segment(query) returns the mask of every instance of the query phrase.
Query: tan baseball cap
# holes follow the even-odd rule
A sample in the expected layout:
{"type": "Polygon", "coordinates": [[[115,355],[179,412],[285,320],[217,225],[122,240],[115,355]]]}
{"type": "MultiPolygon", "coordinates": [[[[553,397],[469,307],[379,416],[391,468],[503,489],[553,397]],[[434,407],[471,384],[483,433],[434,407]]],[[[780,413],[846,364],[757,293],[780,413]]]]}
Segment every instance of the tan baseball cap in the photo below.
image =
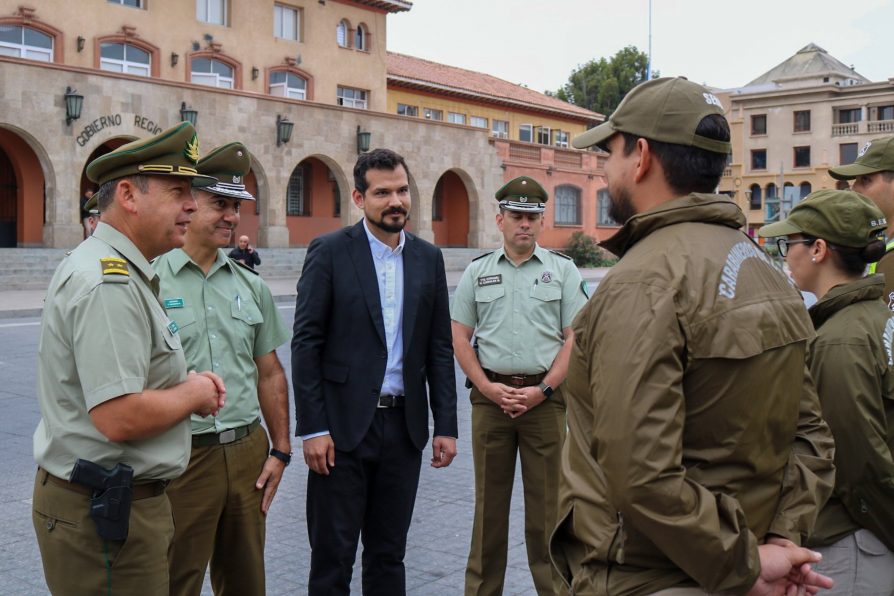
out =
{"type": "Polygon", "coordinates": [[[681,77],[672,78],[668,77],[647,81],[637,86],[629,92],[606,122],[575,137],[572,142],[574,147],[581,149],[595,145],[600,146],[616,133],[623,132],[656,141],[696,147],[709,151],[726,154],[731,153],[731,143],[700,136],[695,132],[703,118],[712,114],[724,115],[724,111],[718,98],[706,88],[681,77]]]}
{"type": "Polygon", "coordinates": [[[854,163],[830,169],[829,174],[834,178],[841,180],[847,180],[881,171],[894,171],[894,135],[869,141],[859,150],[858,157],[854,163]]]}
{"type": "Polygon", "coordinates": [[[851,191],[827,190],[817,190],[796,205],[785,220],[763,226],[757,231],[761,237],[775,237],[793,234],[803,234],[822,239],[841,246],[861,248],[883,236],[887,224],[884,215],[873,202],[861,194],[851,191]]]}

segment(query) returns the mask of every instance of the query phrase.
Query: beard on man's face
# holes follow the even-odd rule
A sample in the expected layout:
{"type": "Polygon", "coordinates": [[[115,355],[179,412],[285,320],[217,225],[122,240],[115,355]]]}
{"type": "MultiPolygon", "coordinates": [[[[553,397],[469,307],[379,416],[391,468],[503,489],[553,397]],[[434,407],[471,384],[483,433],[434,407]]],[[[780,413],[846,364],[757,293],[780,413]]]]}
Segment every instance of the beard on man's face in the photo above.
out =
{"type": "Polygon", "coordinates": [[[394,207],[383,211],[378,221],[368,217],[367,219],[375,226],[388,233],[398,233],[403,230],[409,218],[407,210],[400,207],[394,207]],[[386,217],[397,214],[405,216],[395,223],[390,223],[386,221],[386,217]]]}
{"type": "Polygon", "coordinates": [[[636,214],[629,192],[625,189],[618,189],[614,191],[609,190],[609,195],[610,203],[608,212],[610,217],[619,224],[623,225],[629,219],[636,214]]]}

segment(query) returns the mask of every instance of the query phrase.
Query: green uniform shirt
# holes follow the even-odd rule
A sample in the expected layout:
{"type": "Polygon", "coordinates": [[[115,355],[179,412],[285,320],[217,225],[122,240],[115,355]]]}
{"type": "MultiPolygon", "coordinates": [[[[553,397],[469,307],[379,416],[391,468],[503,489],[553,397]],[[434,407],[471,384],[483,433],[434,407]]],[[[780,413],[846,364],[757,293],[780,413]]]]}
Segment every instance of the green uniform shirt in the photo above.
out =
{"type": "Polygon", "coordinates": [[[502,374],[538,374],[549,370],[556,355],[564,343],[563,328],[570,327],[575,316],[587,300],[581,276],[571,259],[535,245],[534,254],[518,267],[506,256],[502,248],[475,260],[467,267],[455,292],[451,308],[451,319],[476,329],[480,362],[483,368],[502,374]]]}
{"type": "Polygon", "coordinates": [[[227,393],[226,405],[213,417],[192,416],[192,430],[193,434],[214,433],[249,424],[261,414],[257,391],[258,373],[254,358],[267,354],[286,342],[290,335],[282,322],[269,289],[259,276],[230,260],[222,250],[218,250],[217,258],[206,276],[182,249],[176,249],[159,257],[152,263],[161,280],[161,298],[169,317],[177,324],[190,370],[211,370],[223,378],[227,393]]]}
{"type": "Polygon", "coordinates": [[[67,479],[77,458],[84,458],[109,469],[118,463],[126,463],[133,467],[136,480],[173,479],[186,469],[191,446],[188,420],[184,420],[166,431],[149,439],[112,443],[93,425],[88,410],[113,398],[150,389],[165,389],[185,381],[187,371],[179,336],[158,300],[158,280],[149,263],[129,239],[108,224],[100,223],[93,235],[78,246],[58,267],[50,284],[44,309],[38,352],[38,399],[42,417],[32,439],[36,463],[55,476],[67,479]]]}

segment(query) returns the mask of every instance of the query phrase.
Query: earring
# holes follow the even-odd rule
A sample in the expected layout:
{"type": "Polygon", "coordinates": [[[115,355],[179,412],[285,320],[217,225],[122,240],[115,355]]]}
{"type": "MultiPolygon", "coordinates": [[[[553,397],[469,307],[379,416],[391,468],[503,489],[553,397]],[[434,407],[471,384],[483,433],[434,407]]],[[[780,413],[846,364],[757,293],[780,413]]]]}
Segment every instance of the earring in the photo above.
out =
{"type": "Polygon", "coordinates": [[[811,260],[814,264],[816,262],[816,258],[814,257],[813,256],[811,260]]]}

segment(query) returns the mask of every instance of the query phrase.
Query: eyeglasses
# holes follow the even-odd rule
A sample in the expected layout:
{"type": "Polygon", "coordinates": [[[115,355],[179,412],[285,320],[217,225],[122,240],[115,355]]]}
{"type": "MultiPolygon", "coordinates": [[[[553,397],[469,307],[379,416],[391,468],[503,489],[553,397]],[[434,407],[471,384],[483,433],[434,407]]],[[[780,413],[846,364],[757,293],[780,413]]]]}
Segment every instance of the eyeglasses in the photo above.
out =
{"type": "Polygon", "coordinates": [[[790,240],[787,238],[781,237],[776,240],[776,244],[779,251],[780,256],[786,257],[788,252],[789,246],[796,244],[813,244],[817,240],[813,238],[798,240],[790,240]]]}

